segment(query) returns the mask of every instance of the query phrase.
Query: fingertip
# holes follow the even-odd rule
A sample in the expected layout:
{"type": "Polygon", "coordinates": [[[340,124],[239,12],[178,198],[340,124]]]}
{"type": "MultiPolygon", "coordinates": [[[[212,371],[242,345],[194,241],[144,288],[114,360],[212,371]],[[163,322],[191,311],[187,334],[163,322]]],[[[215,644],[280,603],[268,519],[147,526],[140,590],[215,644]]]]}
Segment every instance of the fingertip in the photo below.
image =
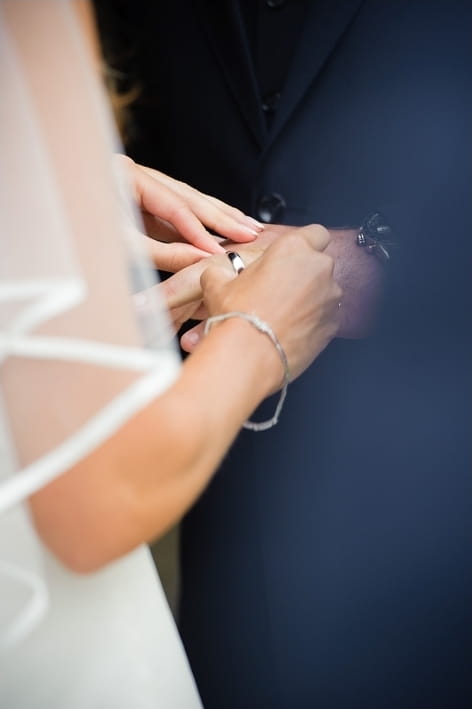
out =
{"type": "Polygon", "coordinates": [[[253,227],[255,226],[242,225],[246,233],[252,237],[252,238],[256,238],[260,233],[261,229],[253,227]]]}
{"type": "Polygon", "coordinates": [[[255,241],[259,235],[258,232],[245,226],[246,225],[241,225],[238,230],[231,234],[230,239],[235,242],[240,243],[249,243],[255,241]]]}
{"type": "MultiPolygon", "coordinates": [[[[192,246],[192,249],[193,247],[196,258],[197,256],[196,261],[202,260],[206,258],[209,258],[212,254],[211,252],[202,248],[192,246]]],[[[221,253],[220,249],[214,253],[221,253]]]]}
{"type": "Polygon", "coordinates": [[[221,254],[225,252],[225,249],[221,246],[219,242],[214,239],[213,237],[209,236],[207,240],[200,239],[198,242],[194,241],[193,246],[205,255],[207,256],[211,254],[221,254]]]}
{"type": "Polygon", "coordinates": [[[257,234],[263,231],[265,227],[265,224],[260,222],[253,218],[249,216],[245,215],[245,219],[249,224],[252,229],[256,230],[257,234]]]}
{"type": "Polygon", "coordinates": [[[224,247],[219,244],[219,243],[215,241],[213,244],[214,249],[213,252],[214,253],[218,254],[225,253],[225,251],[224,247]]]}
{"type": "Polygon", "coordinates": [[[200,341],[200,335],[195,331],[188,331],[181,336],[180,343],[182,348],[185,352],[190,353],[193,351],[200,341]]]}

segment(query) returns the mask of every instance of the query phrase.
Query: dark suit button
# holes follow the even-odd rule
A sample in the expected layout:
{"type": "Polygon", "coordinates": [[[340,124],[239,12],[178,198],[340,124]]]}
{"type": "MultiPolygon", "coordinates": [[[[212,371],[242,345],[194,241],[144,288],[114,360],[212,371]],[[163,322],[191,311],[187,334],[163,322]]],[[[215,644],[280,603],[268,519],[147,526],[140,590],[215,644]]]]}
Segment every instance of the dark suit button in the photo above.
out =
{"type": "Polygon", "coordinates": [[[267,7],[274,9],[282,6],[285,4],[286,0],[266,0],[266,3],[267,7]]]}
{"type": "Polygon", "coordinates": [[[263,99],[262,106],[262,110],[266,113],[274,113],[278,105],[281,96],[280,92],[273,92],[266,95],[263,99]]]}
{"type": "Polygon", "coordinates": [[[286,204],[285,200],[280,194],[272,193],[273,194],[263,195],[259,200],[257,208],[257,215],[260,220],[266,223],[274,222],[281,217],[286,204]]]}

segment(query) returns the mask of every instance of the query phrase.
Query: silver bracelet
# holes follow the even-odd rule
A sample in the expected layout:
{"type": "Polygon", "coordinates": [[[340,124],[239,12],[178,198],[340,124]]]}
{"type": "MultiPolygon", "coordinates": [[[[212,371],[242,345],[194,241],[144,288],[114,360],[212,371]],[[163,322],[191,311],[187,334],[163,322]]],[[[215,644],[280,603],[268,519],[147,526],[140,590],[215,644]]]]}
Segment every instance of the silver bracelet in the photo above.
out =
{"type": "Polygon", "coordinates": [[[285,399],[290,378],[289,366],[286,354],[278,339],[272,329],[267,323],[256,316],[244,312],[236,311],[213,316],[208,318],[205,325],[204,334],[206,335],[213,324],[219,322],[235,317],[241,318],[245,320],[262,333],[267,335],[274,345],[279,355],[283,365],[284,373],[284,377],[283,384],[274,414],[271,419],[260,422],[247,421],[243,424],[243,428],[255,431],[263,431],[275,426],[278,421],[285,399]]]}

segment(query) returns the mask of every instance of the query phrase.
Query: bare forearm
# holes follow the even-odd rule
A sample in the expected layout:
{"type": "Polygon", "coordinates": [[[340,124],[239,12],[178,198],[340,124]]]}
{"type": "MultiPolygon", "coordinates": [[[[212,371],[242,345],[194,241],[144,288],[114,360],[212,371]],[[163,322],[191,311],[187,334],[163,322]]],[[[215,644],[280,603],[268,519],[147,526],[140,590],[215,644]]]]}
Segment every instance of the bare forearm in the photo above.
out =
{"type": "MultiPolygon", "coordinates": [[[[241,426],[259,402],[281,385],[285,369],[271,339],[241,318],[232,317],[214,326],[195,353],[186,360],[180,377],[168,390],[84,460],[34,496],[31,507],[38,530],[45,543],[64,563],[78,571],[91,571],[165,532],[189,507],[208,482],[241,426]]],[[[330,238],[323,227],[311,226],[277,241],[236,279],[226,256],[221,256],[200,275],[205,304],[210,314],[256,313],[261,320],[270,323],[283,348],[292,379],[301,374],[338,331],[335,315],[341,292],[333,279],[334,260],[323,252],[330,238]]],[[[73,377],[67,363],[42,363],[11,360],[12,371],[7,372],[8,400],[15,403],[21,391],[26,398],[34,385],[36,395],[29,405],[24,400],[13,420],[21,420],[20,412],[27,411],[31,421],[47,421],[42,414],[53,390],[56,394],[54,410],[67,412],[67,403],[74,400],[82,421],[109,401],[109,394],[124,389],[133,375],[114,370],[104,373],[102,368],[75,367],[73,377]]],[[[45,448],[52,450],[68,431],[62,426],[33,426],[32,436],[24,420],[17,432],[18,451],[23,451],[23,465],[37,458],[45,448]]]]}
{"type": "Polygon", "coordinates": [[[232,320],[215,328],[195,354],[186,360],[181,377],[170,390],[126,424],[124,428],[80,464],[32,498],[32,508],[37,527],[43,539],[64,563],[78,571],[89,572],[127,552],[139,544],[154,539],[181,517],[205,487],[242,424],[261,399],[268,394],[281,373],[280,363],[270,342],[242,321],[232,320]]]}

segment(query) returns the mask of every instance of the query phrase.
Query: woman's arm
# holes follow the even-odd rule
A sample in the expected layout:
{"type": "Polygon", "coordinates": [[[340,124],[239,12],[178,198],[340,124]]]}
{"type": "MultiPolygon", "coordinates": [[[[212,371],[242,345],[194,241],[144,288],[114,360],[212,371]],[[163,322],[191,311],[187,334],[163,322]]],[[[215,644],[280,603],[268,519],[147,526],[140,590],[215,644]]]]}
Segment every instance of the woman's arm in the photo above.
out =
{"type": "MultiPolygon", "coordinates": [[[[0,372],[3,399],[19,475],[16,493],[38,490],[48,476],[60,475],[30,500],[33,516],[42,539],[62,561],[78,571],[91,571],[161,533],[191,505],[211,476],[245,418],[262,398],[281,384],[282,369],[270,340],[247,323],[235,319],[214,327],[201,349],[185,363],[179,380],[137,416],[131,414],[133,384],[145,386],[147,373],[158,379],[157,356],[147,358],[129,294],[129,272],[120,205],[110,171],[110,152],[105,116],[100,109],[93,68],[89,66],[66,3],[7,3],[3,9],[28,87],[28,97],[38,116],[41,142],[14,101],[6,101],[9,132],[1,134],[16,148],[5,152],[6,165],[15,178],[6,203],[6,225],[15,235],[4,266],[8,296],[3,310],[3,355],[0,372]],[[130,421],[105,442],[104,415],[122,421],[130,421]],[[15,219],[20,201],[28,218],[24,223],[15,219]],[[145,373],[130,368],[144,360],[145,373]],[[84,432],[98,442],[93,452],[91,438],[84,442],[84,432]],[[65,452],[75,463],[61,463],[65,452]],[[23,257],[31,244],[30,259],[23,257]]],[[[341,293],[332,278],[333,262],[323,252],[329,240],[325,229],[314,227],[289,235],[273,244],[259,260],[236,277],[226,256],[202,275],[203,298],[209,314],[237,311],[256,314],[272,326],[287,354],[293,378],[299,374],[337,332],[333,317],[341,293]]],[[[175,359],[165,346],[166,328],[156,308],[158,343],[163,345],[162,359],[175,359]]],[[[15,77],[5,85],[10,97],[16,97],[15,77]]]]}
{"type": "MultiPolygon", "coordinates": [[[[261,401],[281,384],[283,371],[279,357],[270,340],[245,321],[235,318],[214,327],[195,353],[185,361],[179,380],[165,393],[128,422],[122,429],[76,466],[32,497],[31,508],[38,531],[43,540],[66,565],[79,572],[91,571],[122,555],[141,543],[155,539],[181,517],[205,487],[244,421],[261,401]]],[[[335,316],[341,292],[332,279],[333,261],[322,252],[328,241],[326,230],[312,226],[277,242],[256,262],[236,278],[225,256],[221,266],[208,269],[202,277],[204,300],[209,313],[234,311],[254,312],[271,324],[287,354],[292,377],[299,376],[336,333],[335,316]]],[[[14,359],[8,366],[17,368],[17,377],[10,375],[8,395],[36,424],[36,429],[28,432],[28,456],[37,456],[32,439],[37,436],[37,448],[45,445],[40,428],[52,383],[44,373],[41,390],[27,408],[20,399],[27,396],[29,376],[37,378],[37,363],[14,359]]],[[[67,411],[68,387],[75,385],[63,377],[64,410],[67,411]]],[[[93,382],[82,379],[80,387],[93,386],[93,382]]],[[[29,431],[23,418],[20,432],[29,431]]]]}

